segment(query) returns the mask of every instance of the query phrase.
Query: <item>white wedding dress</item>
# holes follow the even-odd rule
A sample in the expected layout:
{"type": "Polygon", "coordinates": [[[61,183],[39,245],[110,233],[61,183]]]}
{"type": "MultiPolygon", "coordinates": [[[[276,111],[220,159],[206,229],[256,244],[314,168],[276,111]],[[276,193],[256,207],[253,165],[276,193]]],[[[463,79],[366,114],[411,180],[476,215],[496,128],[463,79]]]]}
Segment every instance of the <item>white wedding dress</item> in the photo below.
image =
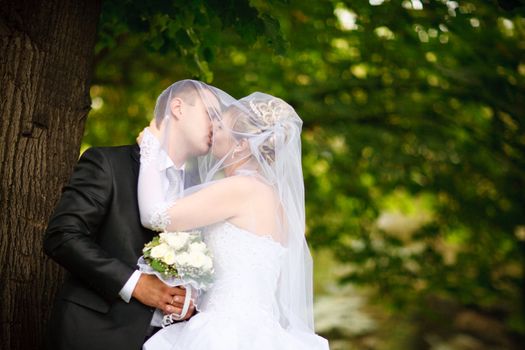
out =
{"type": "Polygon", "coordinates": [[[279,322],[279,311],[275,296],[280,272],[280,259],[286,249],[269,237],[256,235],[227,222],[223,222],[209,227],[203,233],[204,239],[214,256],[214,286],[201,297],[198,304],[200,312],[187,321],[174,324],[159,331],[144,344],[144,350],[301,350],[328,350],[328,341],[310,332],[291,331],[283,328],[279,322]]]}

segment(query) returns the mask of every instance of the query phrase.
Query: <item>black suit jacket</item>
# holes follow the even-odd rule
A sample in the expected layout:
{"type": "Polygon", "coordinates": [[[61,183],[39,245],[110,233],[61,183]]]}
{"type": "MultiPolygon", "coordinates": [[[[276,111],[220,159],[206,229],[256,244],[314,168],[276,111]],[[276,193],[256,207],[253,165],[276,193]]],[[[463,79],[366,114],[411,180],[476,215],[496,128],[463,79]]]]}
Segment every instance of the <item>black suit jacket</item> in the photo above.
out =
{"type": "Polygon", "coordinates": [[[44,251],[67,270],[65,282],[57,297],[50,321],[49,333],[46,344],[48,349],[59,350],[103,349],[124,350],[140,349],[152,318],[154,309],[146,306],[133,299],[129,304],[124,302],[118,294],[136,268],[136,263],[144,246],[155,234],[141,226],[137,201],[137,184],[139,168],[139,147],[135,145],[103,148],[91,148],[82,155],[49,223],[44,240],[44,251]]]}

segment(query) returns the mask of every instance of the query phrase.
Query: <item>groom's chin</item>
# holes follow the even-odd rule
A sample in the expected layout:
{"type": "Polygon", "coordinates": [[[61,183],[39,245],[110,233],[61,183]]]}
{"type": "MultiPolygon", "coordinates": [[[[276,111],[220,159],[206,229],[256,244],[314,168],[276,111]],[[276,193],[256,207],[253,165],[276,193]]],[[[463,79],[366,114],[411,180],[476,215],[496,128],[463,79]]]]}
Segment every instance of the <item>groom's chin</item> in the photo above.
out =
{"type": "Polygon", "coordinates": [[[203,156],[209,153],[211,149],[212,144],[205,144],[207,145],[203,145],[199,150],[199,152],[198,156],[203,156]]]}

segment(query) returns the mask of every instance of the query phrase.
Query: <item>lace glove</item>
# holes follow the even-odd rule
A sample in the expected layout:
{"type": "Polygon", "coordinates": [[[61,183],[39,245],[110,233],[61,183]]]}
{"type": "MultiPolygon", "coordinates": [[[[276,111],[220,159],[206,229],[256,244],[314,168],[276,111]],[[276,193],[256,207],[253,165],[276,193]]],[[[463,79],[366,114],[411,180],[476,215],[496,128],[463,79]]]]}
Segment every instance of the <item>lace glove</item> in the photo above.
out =
{"type": "Polygon", "coordinates": [[[169,201],[165,198],[165,194],[162,187],[163,181],[167,181],[164,171],[160,170],[160,161],[164,160],[167,155],[161,147],[160,142],[147,127],[144,131],[142,140],[140,144],[140,169],[138,183],[138,200],[141,223],[145,227],[155,231],[165,231],[170,223],[170,219],[167,213],[168,209],[173,205],[174,201],[169,201]]]}
{"type": "Polygon", "coordinates": [[[159,156],[161,153],[161,146],[159,141],[155,135],[151,132],[149,127],[145,127],[140,145],[140,161],[141,165],[147,163],[158,162],[159,156]]]}

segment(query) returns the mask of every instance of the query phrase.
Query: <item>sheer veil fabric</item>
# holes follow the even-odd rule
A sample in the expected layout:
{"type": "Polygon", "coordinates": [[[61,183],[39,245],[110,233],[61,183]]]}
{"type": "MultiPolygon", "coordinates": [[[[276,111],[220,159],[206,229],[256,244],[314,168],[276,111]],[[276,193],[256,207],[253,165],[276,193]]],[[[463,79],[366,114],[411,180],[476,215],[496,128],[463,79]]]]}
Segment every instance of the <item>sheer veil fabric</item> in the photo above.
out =
{"type": "MultiPolygon", "coordinates": [[[[301,162],[301,135],[302,121],[292,106],[281,99],[261,92],[256,92],[237,100],[220,90],[200,82],[188,80],[173,84],[160,95],[155,110],[156,125],[161,126],[160,149],[141,147],[141,153],[154,152],[162,153],[167,162],[179,167],[183,163],[185,171],[184,180],[184,197],[227,178],[238,176],[255,181],[270,189],[273,200],[266,210],[271,211],[271,229],[266,230],[260,226],[268,222],[258,217],[260,211],[255,211],[250,224],[242,229],[268,236],[285,248],[280,261],[280,275],[276,292],[279,322],[284,329],[300,333],[314,333],[313,315],[312,260],[305,237],[305,213],[304,186],[301,162]],[[187,99],[191,105],[183,104],[181,108],[203,108],[211,120],[213,130],[205,137],[199,140],[198,122],[194,121],[195,131],[190,125],[185,133],[180,133],[174,126],[174,117],[181,112],[178,104],[171,103],[174,95],[187,99]],[[185,97],[186,90],[197,93],[198,98],[185,97]],[[185,144],[184,162],[181,162],[180,144],[185,144]]],[[[142,218],[143,206],[152,193],[141,189],[139,176],[139,204],[143,223],[147,218],[142,218]]],[[[260,200],[254,197],[250,202],[256,203],[260,200]]],[[[168,166],[161,162],[161,170],[168,166]]]]}
{"type": "MultiPolygon", "coordinates": [[[[291,106],[281,99],[261,92],[255,92],[233,103],[229,103],[219,118],[214,119],[214,136],[211,151],[208,155],[199,158],[200,177],[204,183],[209,183],[228,176],[252,176],[265,183],[273,189],[278,203],[275,207],[276,230],[272,238],[280,242],[286,249],[281,269],[281,275],[277,292],[281,325],[285,328],[313,332],[314,328],[313,319],[312,261],[305,237],[305,209],[304,186],[301,162],[301,136],[302,120],[291,106]]],[[[258,232],[257,227],[251,227],[251,231],[258,232]]]]}
{"type": "Polygon", "coordinates": [[[175,198],[180,197],[181,193],[174,197],[166,195],[169,189],[162,186],[151,185],[147,183],[163,184],[168,181],[167,177],[174,171],[179,174],[183,168],[182,188],[191,188],[198,189],[197,185],[203,184],[198,167],[198,158],[205,155],[209,152],[212,141],[212,130],[210,120],[218,118],[227,107],[237,100],[223,91],[199,81],[191,80],[181,80],[171,85],[162,92],[157,99],[154,114],[154,121],[160,132],[156,140],[149,137],[143,137],[140,147],[141,157],[141,164],[154,161],[158,171],[141,167],[139,176],[138,199],[142,223],[155,223],[151,228],[160,231],[170,219],[161,211],[172,205],[175,198]]]}
{"type": "MultiPolygon", "coordinates": [[[[231,96],[219,89],[199,81],[191,80],[182,80],[171,85],[160,94],[157,100],[154,112],[154,117],[157,127],[161,128],[160,140],[162,156],[169,155],[169,160],[178,166],[182,159],[191,163],[196,161],[197,157],[207,154],[211,143],[211,133],[202,134],[201,129],[207,129],[206,122],[201,118],[204,111],[208,121],[217,119],[230,105],[237,101],[231,96]],[[189,118],[180,118],[180,114],[189,115],[189,118]],[[175,123],[183,123],[183,127],[176,127],[175,123]]],[[[189,174],[189,186],[193,186],[202,182],[198,172],[189,174]]]]}

